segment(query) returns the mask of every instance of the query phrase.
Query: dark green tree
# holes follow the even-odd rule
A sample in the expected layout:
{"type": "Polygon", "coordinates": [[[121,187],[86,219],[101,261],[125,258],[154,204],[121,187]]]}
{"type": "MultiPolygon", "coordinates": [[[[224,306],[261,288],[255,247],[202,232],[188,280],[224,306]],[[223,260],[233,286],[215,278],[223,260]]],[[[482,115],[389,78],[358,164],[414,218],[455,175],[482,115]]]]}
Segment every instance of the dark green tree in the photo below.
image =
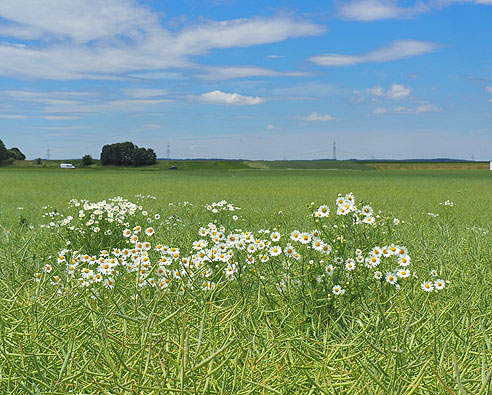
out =
{"type": "Polygon", "coordinates": [[[2,140],[0,140],[0,163],[2,163],[2,161],[8,159],[8,152],[2,140]]]}
{"type": "Polygon", "coordinates": [[[91,165],[94,164],[94,160],[91,155],[88,154],[83,156],[81,162],[82,166],[86,167],[91,165]]]}
{"type": "Polygon", "coordinates": [[[151,149],[139,148],[137,148],[133,151],[132,156],[132,165],[136,167],[145,166],[155,164],[156,160],[156,156],[155,152],[151,149]]]}
{"type": "Polygon", "coordinates": [[[155,164],[156,160],[156,153],[151,149],[140,148],[131,142],[125,142],[121,143],[116,143],[103,146],[100,158],[102,166],[112,164],[118,166],[142,166],[155,164]]]}
{"type": "Polygon", "coordinates": [[[113,163],[112,160],[112,149],[111,145],[104,145],[100,156],[101,164],[104,165],[109,165],[113,163]]]}
{"type": "Polygon", "coordinates": [[[8,158],[11,158],[15,160],[25,160],[26,158],[25,156],[18,148],[14,147],[10,149],[9,149],[7,153],[8,154],[8,158]]]}
{"type": "Polygon", "coordinates": [[[132,161],[133,151],[138,147],[130,142],[125,142],[123,143],[118,143],[113,146],[115,146],[113,154],[114,161],[113,164],[120,166],[128,166],[132,165],[132,161]]]}
{"type": "Polygon", "coordinates": [[[150,148],[148,148],[147,151],[147,165],[153,165],[155,164],[157,160],[157,156],[154,150],[150,148]]]}

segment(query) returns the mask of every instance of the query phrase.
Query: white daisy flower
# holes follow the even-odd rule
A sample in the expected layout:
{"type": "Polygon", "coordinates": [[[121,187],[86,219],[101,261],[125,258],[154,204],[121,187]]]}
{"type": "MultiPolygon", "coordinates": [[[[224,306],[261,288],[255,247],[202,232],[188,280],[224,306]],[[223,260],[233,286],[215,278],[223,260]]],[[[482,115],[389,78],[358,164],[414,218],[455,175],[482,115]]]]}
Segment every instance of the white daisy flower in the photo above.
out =
{"type": "Polygon", "coordinates": [[[154,228],[150,227],[145,230],[145,234],[148,236],[152,236],[155,232],[154,228]]]}
{"type": "Polygon", "coordinates": [[[332,289],[333,294],[336,295],[342,295],[346,292],[345,291],[340,285],[335,285],[332,289]]]}

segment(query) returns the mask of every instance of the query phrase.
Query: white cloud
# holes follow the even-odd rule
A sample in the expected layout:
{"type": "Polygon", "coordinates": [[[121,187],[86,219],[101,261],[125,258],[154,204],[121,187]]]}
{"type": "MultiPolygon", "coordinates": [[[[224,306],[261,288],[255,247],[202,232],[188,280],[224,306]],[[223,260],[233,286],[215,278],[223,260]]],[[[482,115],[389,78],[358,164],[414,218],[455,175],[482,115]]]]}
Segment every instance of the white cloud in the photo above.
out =
{"type": "Polygon", "coordinates": [[[354,0],[341,5],[338,10],[341,17],[345,19],[368,22],[385,19],[402,18],[408,18],[420,14],[429,10],[429,6],[421,2],[416,3],[413,7],[398,7],[396,0],[354,0]]]}
{"type": "Polygon", "coordinates": [[[441,46],[437,43],[414,40],[398,40],[392,42],[387,46],[359,55],[326,54],[310,57],[307,60],[322,66],[331,67],[346,66],[370,62],[384,62],[398,60],[434,52],[441,46]]]}
{"type": "Polygon", "coordinates": [[[411,18],[424,13],[429,12],[435,9],[441,9],[456,3],[470,3],[484,5],[492,5],[492,0],[433,0],[415,2],[412,6],[400,7],[397,0],[353,0],[341,4],[338,8],[338,12],[339,16],[345,19],[366,22],[388,19],[396,19],[411,18]]]}
{"type": "Polygon", "coordinates": [[[312,100],[313,98],[317,98],[339,94],[344,92],[342,87],[338,85],[316,81],[312,82],[304,82],[296,84],[285,84],[281,87],[265,90],[265,94],[280,96],[282,100],[286,97],[312,100]]]}
{"type": "Polygon", "coordinates": [[[66,116],[54,115],[50,115],[48,116],[43,116],[42,118],[46,120],[76,120],[82,118],[78,116],[66,116]]]}
{"type": "Polygon", "coordinates": [[[377,96],[383,96],[384,94],[384,92],[382,88],[378,86],[379,87],[375,87],[366,89],[366,93],[371,94],[377,96]]]}
{"type": "Polygon", "coordinates": [[[71,136],[74,134],[70,132],[57,132],[55,133],[47,133],[43,135],[46,137],[62,137],[71,136]]]}
{"type": "Polygon", "coordinates": [[[354,104],[358,104],[362,103],[366,101],[366,98],[363,96],[357,96],[355,97],[349,98],[349,102],[354,104]]]}
{"type": "Polygon", "coordinates": [[[202,25],[194,26],[186,29],[178,34],[176,44],[179,48],[185,49],[186,53],[193,54],[202,54],[213,48],[222,48],[243,47],[261,44],[273,43],[282,41],[288,38],[319,35],[325,32],[325,28],[306,21],[297,21],[291,18],[281,17],[267,18],[257,17],[255,18],[247,18],[217,22],[209,22],[202,25]]]}
{"type": "Polygon", "coordinates": [[[411,90],[403,85],[401,84],[392,84],[391,89],[389,89],[386,93],[387,97],[391,99],[402,99],[408,97],[411,92],[411,90]]]}
{"type": "Polygon", "coordinates": [[[267,126],[266,129],[267,130],[274,130],[275,128],[275,126],[271,124],[267,126]]]}
{"type": "Polygon", "coordinates": [[[440,112],[443,110],[442,109],[430,103],[424,103],[420,104],[416,107],[415,112],[416,113],[435,112],[440,112]]]}
{"type": "Polygon", "coordinates": [[[0,119],[4,119],[9,120],[7,119],[16,120],[26,119],[30,118],[30,117],[26,115],[14,114],[0,114],[0,119]]]}
{"type": "Polygon", "coordinates": [[[13,2],[0,2],[0,35],[11,39],[12,43],[6,42],[0,43],[0,75],[60,80],[83,79],[121,79],[128,73],[134,78],[170,78],[163,70],[197,67],[190,61],[191,57],[207,54],[214,49],[250,46],[273,43],[296,37],[319,35],[326,31],[324,27],[305,20],[297,19],[288,16],[256,17],[222,21],[206,21],[174,31],[166,29],[161,23],[159,14],[133,0],[46,0],[41,2],[36,0],[20,0],[13,2]],[[36,45],[15,44],[19,40],[33,40],[37,40],[36,45]]]}
{"type": "Polygon", "coordinates": [[[165,90],[159,89],[151,89],[137,88],[134,88],[130,89],[126,89],[125,92],[127,95],[133,98],[140,99],[144,99],[158,97],[167,95],[169,92],[165,90]]]}
{"type": "Polygon", "coordinates": [[[265,101],[263,98],[259,97],[244,96],[236,93],[227,93],[217,90],[205,93],[199,96],[199,100],[203,103],[209,104],[230,105],[255,105],[263,103],[265,101]]]}
{"type": "Polygon", "coordinates": [[[310,73],[297,71],[287,72],[282,72],[260,67],[252,66],[223,66],[221,67],[210,67],[205,69],[203,73],[199,73],[196,77],[206,80],[223,80],[239,78],[264,76],[273,77],[306,77],[311,75],[310,73]]]}
{"type": "Polygon", "coordinates": [[[387,109],[383,107],[381,107],[374,109],[372,112],[373,114],[380,115],[387,113],[388,111],[387,109]]]}
{"type": "Polygon", "coordinates": [[[491,93],[492,95],[492,86],[487,86],[486,85],[485,90],[487,93],[491,93]]]}
{"type": "Polygon", "coordinates": [[[103,96],[101,92],[59,91],[38,91],[6,90],[0,91],[0,95],[10,101],[15,106],[25,106],[25,103],[30,103],[30,106],[35,107],[38,113],[42,113],[41,118],[48,120],[66,120],[79,119],[81,114],[106,114],[112,112],[122,112],[127,113],[155,111],[155,106],[159,106],[166,103],[172,102],[175,98],[159,97],[159,95],[168,91],[139,89],[129,89],[122,92],[116,91],[107,96],[103,96]]]}
{"type": "Polygon", "coordinates": [[[402,99],[407,98],[410,94],[412,90],[402,84],[392,84],[390,89],[385,92],[383,88],[379,86],[374,87],[366,89],[366,93],[374,96],[381,97],[386,97],[390,99],[402,99]]]}
{"type": "Polygon", "coordinates": [[[162,127],[163,126],[159,124],[147,123],[145,124],[143,124],[142,127],[146,129],[161,129],[162,127]]]}
{"type": "Polygon", "coordinates": [[[5,1],[0,4],[0,14],[6,21],[0,25],[0,34],[22,39],[45,39],[49,36],[65,39],[67,38],[77,43],[83,43],[111,36],[125,35],[129,38],[136,38],[147,25],[150,29],[158,23],[157,15],[153,14],[146,8],[139,6],[136,2],[129,0],[46,0],[42,2],[34,0],[22,0],[13,2],[5,1]]]}
{"type": "Polygon", "coordinates": [[[275,55],[268,55],[267,58],[274,59],[284,58],[286,56],[281,55],[277,55],[273,54],[275,55]]]}
{"type": "Polygon", "coordinates": [[[186,77],[182,74],[178,72],[143,72],[141,73],[134,73],[128,74],[128,77],[137,78],[135,79],[152,80],[180,80],[188,78],[186,77]]]}
{"type": "Polygon", "coordinates": [[[85,129],[88,127],[86,126],[75,126],[71,125],[73,126],[62,126],[46,127],[42,127],[39,129],[48,130],[74,130],[85,129]]]}
{"type": "Polygon", "coordinates": [[[130,108],[133,106],[143,106],[156,105],[173,102],[173,100],[169,99],[130,99],[126,100],[115,100],[107,102],[106,104],[114,108],[123,108],[125,109],[130,108]]]}
{"type": "Polygon", "coordinates": [[[393,112],[403,114],[417,114],[431,112],[440,112],[443,110],[440,108],[430,103],[426,102],[422,102],[415,107],[412,107],[414,108],[403,106],[398,106],[393,109],[393,112]]]}
{"type": "Polygon", "coordinates": [[[306,121],[310,122],[315,121],[331,121],[337,119],[332,116],[333,115],[325,114],[319,114],[316,112],[312,112],[310,115],[306,116],[296,116],[297,119],[306,121]]]}

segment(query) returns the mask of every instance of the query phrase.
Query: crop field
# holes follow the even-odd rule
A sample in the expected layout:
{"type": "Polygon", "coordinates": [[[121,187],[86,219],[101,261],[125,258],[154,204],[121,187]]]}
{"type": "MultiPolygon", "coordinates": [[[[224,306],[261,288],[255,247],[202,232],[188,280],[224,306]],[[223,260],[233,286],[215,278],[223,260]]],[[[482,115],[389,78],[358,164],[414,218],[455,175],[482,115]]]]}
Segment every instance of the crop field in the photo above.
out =
{"type": "Polygon", "coordinates": [[[286,170],[264,169],[198,170],[181,171],[13,169],[0,172],[0,393],[22,394],[492,394],[492,254],[492,172],[480,170],[286,170]]]}

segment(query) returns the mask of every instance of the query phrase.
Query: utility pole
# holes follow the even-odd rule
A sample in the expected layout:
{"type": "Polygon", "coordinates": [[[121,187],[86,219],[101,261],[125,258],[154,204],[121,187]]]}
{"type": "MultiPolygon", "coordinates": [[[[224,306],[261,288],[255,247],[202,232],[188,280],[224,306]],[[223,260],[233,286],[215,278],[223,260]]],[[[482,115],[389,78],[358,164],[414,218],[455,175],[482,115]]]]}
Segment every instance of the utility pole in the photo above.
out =
{"type": "Polygon", "coordinates": [[[48,160],[50,160],[50,150],[48,146],[47,151],[47,155],[46,153],[47,159],[48,160]]]}
{"type": "Polygon", "coordinates": [[[334,139],[333,144],[333,160],[337,161],[335,160],[337,160],[336,157],[336,142],[334,139]]]}
{"type": "Polygon", "coordinates": [[[166,150],[167,154],[167,159],[170,159],[170,151],[171,153],[170,148],[169,142],[167,145],[167,152],[166,150]]]}

